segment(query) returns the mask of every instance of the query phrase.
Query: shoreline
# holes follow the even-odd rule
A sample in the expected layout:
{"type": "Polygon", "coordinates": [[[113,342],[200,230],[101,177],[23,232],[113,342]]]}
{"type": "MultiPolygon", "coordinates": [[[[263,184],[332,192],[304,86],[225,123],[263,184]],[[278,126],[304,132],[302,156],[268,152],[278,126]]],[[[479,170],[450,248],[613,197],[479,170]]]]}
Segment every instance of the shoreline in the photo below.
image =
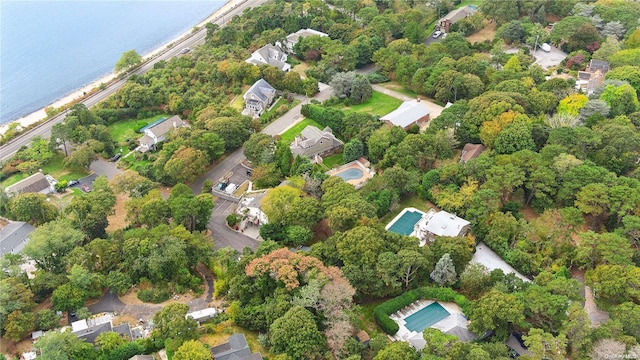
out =
{"type": "MultiPolygon", "coordinates": [[[[118,76],[113,72],[103,76],[87,85],[85,85],[48,105],[36,111],[22,117],[0,125],[0,135],[5,134],[12,124],[18,123],[20,128],[24,128],[45,119],[47,116],[45,109],[50,107],[57,108],[61,107],[81,98],[95,88],[100,86],[102,83],[107,84],[118,76]]],[[[171,45],[180,40],[190,35],[195,27],[200,28],[204,26],[210,21],[218,19],[226,12],[234,8],[247,0],[228,0],[227,2],[199,23],[193,26],[188,30],[167,42],[163,43],[149,53],[142,56],[144,62],[156,56],[171,45]]]]}

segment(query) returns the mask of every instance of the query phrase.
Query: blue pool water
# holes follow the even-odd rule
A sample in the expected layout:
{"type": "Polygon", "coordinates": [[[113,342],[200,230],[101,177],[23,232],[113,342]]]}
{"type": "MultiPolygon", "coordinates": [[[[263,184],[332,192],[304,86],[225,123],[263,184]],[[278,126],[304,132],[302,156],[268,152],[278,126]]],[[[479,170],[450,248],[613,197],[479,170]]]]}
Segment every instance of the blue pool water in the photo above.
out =
{"type": "Polygon", "coordinates": [[[363,175],[363,171],[359,169],[355,168],[351,168],[337,174],[335,175],[341,178],[345,181],[357,179],[361,178],[363,175]]]}
{"type": "Polygon", "coordinates": [[[411,315],[404,319],[406,323],[406,328],[412,331],[420,332],[438,322],[444,319],[450,315],[448,311],[438,303],[434,302],[415,313],[411,315]]]}
{"type": "Polygon", "coordinates": [[[422,213],[408,210],[398,219],[394,222],[392,226],[388,228],[388,230],[402,235],[409,235],[413,232],[414,226],[420,219],[422,217],[422,213]]]}

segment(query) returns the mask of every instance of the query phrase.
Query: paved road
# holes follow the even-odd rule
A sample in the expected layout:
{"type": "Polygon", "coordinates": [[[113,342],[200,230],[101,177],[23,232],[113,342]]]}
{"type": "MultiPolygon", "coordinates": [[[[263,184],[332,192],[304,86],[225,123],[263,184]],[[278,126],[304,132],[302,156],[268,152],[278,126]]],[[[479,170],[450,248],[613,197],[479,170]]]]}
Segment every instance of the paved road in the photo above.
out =
{"type": "Polygon", "coordinates": [[[218,199],[215,204],[214,210],[208,226],[212,230],[212,234],[214,241],[216,250],[221,248],[230,247],[240,252],[246,247],[256,250],[259,244],[257,240],[238,232],[229,229],[226,224],[226,218],[235,208],[237,204],[228,200],[218,199]]]}
{"type": "MultiPolygon", "coordinates": [[[[59,115],[14,139],[8,143],[0,147],[0,161],[4,161],[11,157],[23,146],[27,146],[31,138],[38,135],[44,138],[49,138],[51,127],[56,124],[60,123],[66,118],[66,111],[59,115]]],[[[186,47],[194,47],[203,43],[206,36],[206,28],[202,27],[191,36],[181,41],[176,42],[173,47],[167,50],[160,55],[147,62],[135,71],[134,74],[140,75],[153,68],[154,64],[162,60],[166,61],[179,54],[182,49],[186,47]]],[[[81,102],[89,108],[109,97],[113,94],[126,83],[126,78],[113,83],[103,90],[98,92],[81,102]]],[[[234,16],[241,14],[244,9],[258,6],[268,0],[248,0],[230,11],[221,18],[214,21],[213,22],[223,27],[222,19],[228,20],[234,16]]]]}
{"type": "Polygon", "coordinates": [[[122,173],[122,170],[118,169],[115,162],[111,162],[101,158],[99,158],[92,162],[90,166],[90,170],[91,170],[97,174],[106,176],[108,180],[112,180],[118,174],[122,173]]]}

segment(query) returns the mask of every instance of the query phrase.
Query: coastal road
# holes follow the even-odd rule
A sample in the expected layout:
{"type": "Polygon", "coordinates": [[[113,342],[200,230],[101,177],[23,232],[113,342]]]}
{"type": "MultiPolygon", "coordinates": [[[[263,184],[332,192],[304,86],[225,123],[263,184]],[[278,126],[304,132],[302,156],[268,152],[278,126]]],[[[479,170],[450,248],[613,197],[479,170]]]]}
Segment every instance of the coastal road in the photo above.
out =
{"type": "MultiPolygon", "coordinates": [[[[66,111],[65,111],[46,122],[17,137],[6,144],[0,147],[0,161],[4,161],[10,158],[23,146],[28,146],[31,138],[35,136],[40,136],[44,138],[49,138],[51,133],[51,129],[54,125],[62,122],[66,117],[66,111]]],[[[166,61],[179,54],[182,49],[186,47],[195,47],[203,43],[207,32],[205,27],[201,27],[200,29],[186,38],[176,41],[172,47],[165,50],[157,56],[146,62],[132,73],[138,75],[146,73],[149,70],[158,62],[162,60],[166,61]]],[[[80,102],[89,108],[106,99],[120,89],[126,82],[126,78],[112,83],[104,89],[88,97],[80,102]]],[[[247,0],[227,12],[223,16],[212,21],[220,26],[224,26],[223,21],[228,22],[233,16],[242,14],[245,9],[258,6],[266,2],[268,0],[247,0]]]]}

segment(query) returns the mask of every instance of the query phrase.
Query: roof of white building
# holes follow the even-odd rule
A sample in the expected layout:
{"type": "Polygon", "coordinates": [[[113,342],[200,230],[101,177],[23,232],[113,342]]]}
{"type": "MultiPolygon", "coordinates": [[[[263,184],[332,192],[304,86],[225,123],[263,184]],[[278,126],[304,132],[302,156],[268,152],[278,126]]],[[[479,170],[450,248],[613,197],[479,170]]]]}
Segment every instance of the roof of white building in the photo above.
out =
{"type": "Polygon", "coordinates": [[[429,115],[430,111],[427,105],[418,100],[404,101],[397,109],[382,117],[381,120],[390,122],[393,124],[404,128],[412,124],[423,117],[429,115]]]}
{"type": "Polygon", "coordinates": [[[463,227],[470,225],[470,222],[453,214],[443,211],[436,212],[435,210],[431,210],[419,221],[420,230],[429,232],[438,236],[447,236],[451,237],[458,236],[463,227]]]}

